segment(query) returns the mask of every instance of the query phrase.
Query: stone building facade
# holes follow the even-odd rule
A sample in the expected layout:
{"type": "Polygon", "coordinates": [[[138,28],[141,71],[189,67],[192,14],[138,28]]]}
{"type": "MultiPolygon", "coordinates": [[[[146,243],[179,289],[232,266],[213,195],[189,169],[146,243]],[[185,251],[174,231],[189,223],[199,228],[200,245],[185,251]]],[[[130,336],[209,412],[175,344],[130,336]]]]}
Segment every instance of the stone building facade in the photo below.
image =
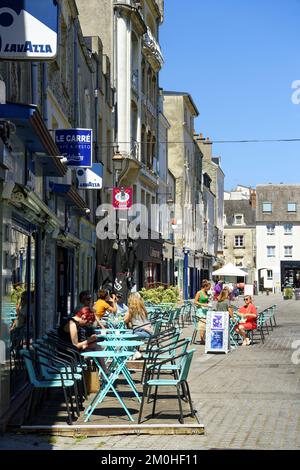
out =
{"type": "Polygon", "coordinates": [[[236,199],[224,200],[224,257],[225,263],[232,263],[248,273],[246,283],[253,284],[256,278],[256,208],[252,206],[250,199],[243,199],[238,200],[236,199]]]}
{"type": "Polygon", "coordinates": [[[164,91],[164,112],[171,126],[168,133],[169,143],[169,167],[174,175],[176,183],[176,211],[175,215],[177,224],[175,232],[175,272],[178,285],[182,291],[184,287],[184,269],[188,270],[186,275],[189,296],[193,297],[200,284],[201,250],[202,216],[201,212],[202,196],[202,187],[201,183],[202,173],[202,154],[194,139],[194,119],[200,114],[190,94],[181,92],[164,91]],[[187,256],[185,269],[184,260],[187,256]]]}
{"type": "MultiPolygon", "coordinates": [[[[136,262],[133,275],[138,289],[145,285],[161,281],[161,270],[163,241],[158,231],[158,219],[156,215],[151,218],[151,205],[158,203],[157,194],[160,185],[158,160],[159,154],[159,129],[160,125],[159,96],[159,72],[163,65],[163,58],[159,43],[159,28],[163,20],[164,6],[162,0],[141,0],[109,1],[99,2],[95,0],[77,0],[80,16],[80,21],[85,35],[100,35],[105,30],[103,42],[105,51],[112,65],[112,78],[115,91],[115,121],[114,146],[124,158],[123,167],[118,179],[119,186],[133,186],[133,199],[136,204],[142,204],[147,210],[140,213],[129,213],[129,217],[141,217],[141,236],[135,243],[136,262]],[[90,11],[93,11],[93,19],[90,18],[90,11]]],[[[125,282],[124,275],[120,273],[119,285],[125,282]]]]}

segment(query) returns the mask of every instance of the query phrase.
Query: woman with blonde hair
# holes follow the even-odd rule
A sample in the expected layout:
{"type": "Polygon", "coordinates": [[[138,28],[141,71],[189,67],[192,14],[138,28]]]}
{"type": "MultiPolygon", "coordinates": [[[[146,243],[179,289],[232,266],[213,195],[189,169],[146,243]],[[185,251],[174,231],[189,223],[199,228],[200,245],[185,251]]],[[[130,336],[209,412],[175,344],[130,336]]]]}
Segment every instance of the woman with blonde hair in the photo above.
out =
{"type": "Polygon", "coordinates": [[[143,338],[149,338],[153,333],[150,321],[148,320],[148,316],[143,299],[141,298],[140,294],[136,293],[132,293],[129,297],[128,302],[128,310],[124,318],[124,322],[126,323],[127,327],[132,328],[137,335],[143,338]]]}
{"type": "Polygon", "coordinates": [[[233,309],[230,302],[230,292],[228,287],[224,287],[219,295],[217,299],[218,301],[216,305],[216,311],[228,311],[230,317],[234,319],[233,310],[233,309]]]}

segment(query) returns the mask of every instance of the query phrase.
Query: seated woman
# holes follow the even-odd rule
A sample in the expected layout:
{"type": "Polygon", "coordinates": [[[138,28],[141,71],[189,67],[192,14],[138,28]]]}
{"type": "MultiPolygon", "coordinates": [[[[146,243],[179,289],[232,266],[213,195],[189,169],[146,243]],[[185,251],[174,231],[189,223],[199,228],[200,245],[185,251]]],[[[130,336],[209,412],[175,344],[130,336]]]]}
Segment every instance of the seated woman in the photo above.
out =
{"type": "Polygon", "coordinates": [[[245,346],[250,345],[250,340],[247,336],[246,331],[251,330],[255,330],[257,327],[257,308],[253,305],[251,296],[247,295],[244,298],[245,305],[238,309],[238,315],[242,317],[235,329],[235,331],[243,337],[243,341],[242,345],[245,346]]]}
{"type": "Polygon", "coordinates": [[[81,351],[98,350],[102,349],[96,344],[97,338],[98,337],[94,334],[86,338],[86,332],[85,327],[92,325],[96,320],[95,313],[88,307],[84,307],[77,311],[73,317],[66,318],[62,324],[58,329],[58,334],[60,338],[68,343],[70,343],[81,351]]]}
{"type": "Polygon", "coordinates": [[[110,298],[110,296],[107,291],[103,290],[105,289],[100,289],[97,294],[98,298],[99,299],[95,302],[94,307],[98,324],[102,329],[103,327],[100,320],[104,316],[106,312],[115,314],[117,311],[117,307],[114,293],[110,298]]]}
{"type": "Polygon", "coordinates": [[[224,287],[217,299],[218,301],[216,305],[216,311],[228,311],[229,314],[231,318],[234,318],[233,312],[233,308],[231,306],[230,300],[229,295],[230,297],[230,292],[228,287],[224,287]]]}
{"type": "Polygon", "coordinates": [[[138,293],[133,293],[129,296],[128,303],[128,310],[124,317],[124,321],[128,328],[134,329],[134,333],[143,338],[149,338],[153,334],[153,330],[150,323],[143,299],[141,297],[138,293]]]}
{"type": "Polygon", "coordinates": [[[200,334],[200,341],[203,345],[205,342],[206,320],[206,316],[208,308],[209,298],[208,292],[211,288],[211,284],[206,280],[205,279],[202,283],[202,289],[196,293],[195,300],[194,298],[194,303],[198,308],[198,313],[202,315],[204,317],[200,318],[199,317],[198,327],[200,334]]]}

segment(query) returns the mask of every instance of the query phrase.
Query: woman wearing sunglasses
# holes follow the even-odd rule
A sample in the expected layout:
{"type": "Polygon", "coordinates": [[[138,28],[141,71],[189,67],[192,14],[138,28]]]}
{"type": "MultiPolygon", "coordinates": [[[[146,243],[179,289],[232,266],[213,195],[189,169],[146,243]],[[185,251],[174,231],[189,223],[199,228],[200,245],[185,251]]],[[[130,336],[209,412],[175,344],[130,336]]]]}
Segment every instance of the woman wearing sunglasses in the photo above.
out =
{"type": "Polygon", "coordinates": [[[241,318],[238,324],[235,329],[237,333],[238,333],[243,337],[243,341],[242,345],[245,346],[250,345],[250,340],[247,336],[247,330],[255,330],[257,327],[257,308],[253,305],[251,296],[248,295],[244,297],[244,305],[238,309],[238,313],[241,318]]]}

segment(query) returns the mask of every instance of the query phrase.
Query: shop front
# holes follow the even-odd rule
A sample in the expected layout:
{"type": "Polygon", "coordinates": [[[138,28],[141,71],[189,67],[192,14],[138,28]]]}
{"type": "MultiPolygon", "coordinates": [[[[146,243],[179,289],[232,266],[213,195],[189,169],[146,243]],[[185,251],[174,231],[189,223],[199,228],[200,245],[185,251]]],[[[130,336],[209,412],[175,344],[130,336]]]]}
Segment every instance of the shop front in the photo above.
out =
{"type": "Polygon", "coordinates": [[[163,245],[163,240],[137,240],[136,259],[136,268],[137,290],[139,290],[143,287],[150,288],[162,283],[162,267],[163,245]]]}
{"type": "Polygon", "coordinates": [[[281,261],[281,284],[282,288],[285,287],[289,286],[295,288],[300,288],[300,261],[281,261]]]}
{"type": "Polygon", "coordinates": [[[0,119],[7,120],[16,127],[14,133],[5,137],[1,136],[4,143],[0,148],[0,257],[1,267],[0,290],[0,343],[1,347],[0,374],[0,427],[4,426],[7,420],[7,414],[13,412],[16,399],[24,399],[26,383],[24,365],[19,353],[21,348],[27,348],[40,335],[42,318],[43,275],[45,258],[43,248],[49,232],[60,227],[60,222],[43,201],[43,176],[64,176],[67,170],[58,158],[49,155],[58,155],[58,150],[51,146],[51,138],[35,106],[15,105],[0,105],[0,119]]]}

